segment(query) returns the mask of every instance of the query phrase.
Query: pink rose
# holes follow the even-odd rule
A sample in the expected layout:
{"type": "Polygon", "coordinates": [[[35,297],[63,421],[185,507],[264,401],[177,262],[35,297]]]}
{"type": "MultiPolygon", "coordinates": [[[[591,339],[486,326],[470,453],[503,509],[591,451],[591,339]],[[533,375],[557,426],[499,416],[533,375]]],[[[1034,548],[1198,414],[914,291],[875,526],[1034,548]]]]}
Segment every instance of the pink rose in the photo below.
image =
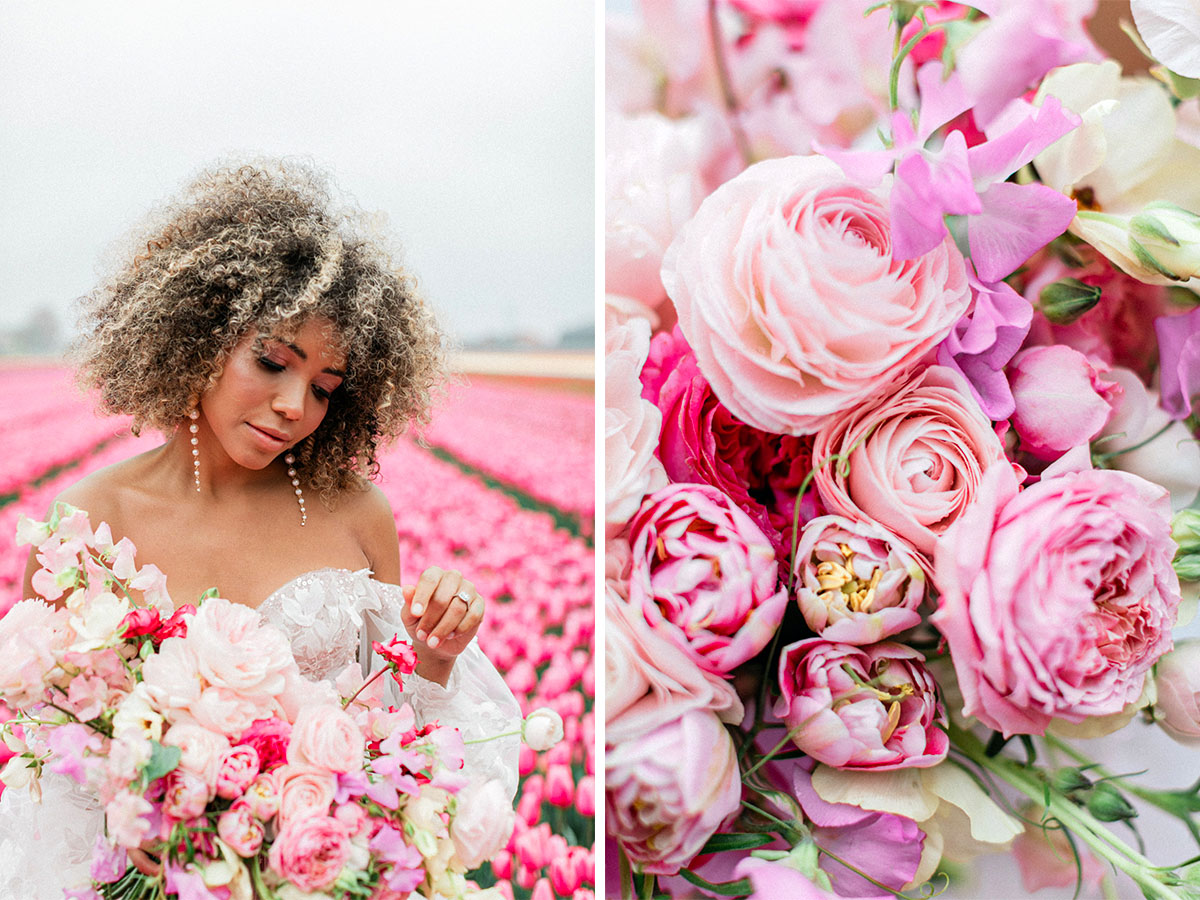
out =
{"type": "Polygon", "coordinates": [[[230,750],[229,742],[220,734],[192,722],[184,721],[170,727],[162,739],[163,745],[179,747],[182,753],[178,768],[191,772],[200,777],[209,788],[214,788],[225,756],[230,750]]]}
{"type": "Polygon", "coordinates": [[[1200,743],[1200,642],[1194,639],[1181,643],[1159,660],[1155,670],[1157,697],[1155,702],[1156,720],[1163,729],[1179,742],[1187,744],[1200,743]]]}
{"type": "Polygon", "coordinates": [[[720,491],[706,485],[672,484],[650,496],[629,525],[632,556],[629,603],[639,608],[649,624],[682,648],[702,669],[724,675],[759,652],[773,636],[784,614],[787,592],[778,586],[774,548],[756,525],[720,491]]]}
{"type": "Polygon", "coordinates": [[[332,773],[315,767],[289,764],[277,769],[275,775],[279,793],[279,804],[278,815],[280,827],[285,829],[303,819],[327,816],[336,792],[337,780],[332,773]]]}
{"type": "Polygon", "coordinates": [[[364,738],[353,718],[339,707],[321,704],[302,708],[294,723],[287,752],[288,762],[294,765],[308,765],[339,773],[359,772],[363,767],[364,738]]]}
{"type": "Polygon", "coordinates": [[[201,777],[185,769],[177,768],[167,775],[162,803],[162,807],[164,814],[178,821],[185,821],[195,818],[203,812],[212,795],[209,787],[201,777]]]}
{"type": "Polygon", "coordinates": [[[893,261],[887,195],[848,182],[837,165],[825,157],[794,157],[768,160],[752,166],[711,194],[665,253],[662,279],[679,312],[679,323],[716,395],[739,418],[767,432],[795,434],[812,433],[829,417],[878,393],[945,338],[971,302],[965,265],[949,236],[930,252],[912,261],[893,261]]]}
{"type": "Polygon", "coordinates": [[[260,774],[234,804],[244,805],[253,816],[263,822],[268,821],[275,816],[279,808],[279,784],[274,772],[260,774]]]}
{"type": "Polygon", "coordinates": [[[1021,440],[1021,447],[1041,459],[1055,459],[1067,450],[1087,443],[1099,433],[1108,420],[1121,389],[1119,384],[1105,379],[1102,372],[1083,353],[1063,345],[1052,345],[1027,349],[1018,354],[1009,365],[1009,376],[1016,408],[1010,420],[1021,440]]]}
{"type": "Polygon", "coordinates": [[[242,795],[259,774],[260,764],[258,753],[253,746],[243,744],[231,748],[224,756],[220,764],[215,785],[216,795],[226,799],[234,799],[242,795]]]}
{"type": "Polygon", "coordinates": [[[709,711],[691,710],[678,719],[618,745],[608,745],[605,755],[606,820],[608,829],[642,872],[672,875],[694,858],[709,838],[732,818],[740,808],[741,784],[733,743],[719,719],[709,711]]]}
{"type": "Polygon", "coordinates": [[[290,724],[277,718],[256,720],[238,739],[238,743],[253,747],[258,755],[262,771],[270,771],[283,763],[286,759],[291,730],[290,724]]]}
{"type": "Polygon", "coordinates": [[[938,609],[931,619],[947,639],[964,699],[964,713],[1005,734],[1041,734],[1054,717],[1077,723],[1089,717],[1115,714],[1141,694],[1145,676],[1156,660],[1169,650],[1180,597],[1178,580],[1171,563],[1176,548],[1170,536],[1169,496],[1163,488],[1127,473],[1108,470],[1072,472],[1045,479],[1018,493],[1005,466],[989,472],[974,503],[937,545],[934,576],[941,594],[938,609]]]}
{"type": "Polygon", "coordinates": [[[248,607],[217,597],[206,601],[191,619],[186,639],[196,656],[200,673],[210,686],[226,689],[244,697],[270,696],[281,692],[285,684],[284,671],[295,664],[288,639],[282,632],[264,622],[260,613],[248,607]]]}
{"type": "Polygon", "coordinates": [[[950,739],[939,725],[944,723],[944,713],[937,698],[936,684],[923,665],[923,657],[916,649],[886,641],[862,648],[813,638],[786,645],[779,662],[780,697],[774,711],[793,731],[792,741],[812,758],[838,768],[881,770],[932,766],[945,758],[950,739]]]}
{"type": "Polygon", "coordinates": [[[970,505],[985,471],[994,463],[1006,460],[1003,447],[962,376],[947,367],[931,366],[894,390],[831,419],[816,436],[813,453],[816,472],[813,481],[828,511],[854,519],[871,518],[924,554],[931,554],[938,536],[970,505]],[[843,454],[843,461],[829,459],[836,454],[843,454]]]}
{"type": "Polygon", "coordinates": [[[247,807],[236,804],[219,816],[217,823],[218,836],[236,853],[243,858],[250,858],[256,855],[262,844],[265,834],[262,823],[253,816],[247,807]]]}
{"type": "Polygon", "coordinates": [[[335,819],[326,815],[306,818],[284,827],[271,846],[269,853],[269,865],[277,873],[303,891],[314,892],[331,887],[351,855],[351,844],[345,826],[335,819]]]}
{"type": "Polygon", "coordinates": [[[870,521],[855,522],[839,516],[823,516],[805,524],[796,552],[795,597],[808,626],[828,641],[867,645],[920,624],[919,607],[925,595],[926,576],[913,551],[884,529],[870,521]]]}

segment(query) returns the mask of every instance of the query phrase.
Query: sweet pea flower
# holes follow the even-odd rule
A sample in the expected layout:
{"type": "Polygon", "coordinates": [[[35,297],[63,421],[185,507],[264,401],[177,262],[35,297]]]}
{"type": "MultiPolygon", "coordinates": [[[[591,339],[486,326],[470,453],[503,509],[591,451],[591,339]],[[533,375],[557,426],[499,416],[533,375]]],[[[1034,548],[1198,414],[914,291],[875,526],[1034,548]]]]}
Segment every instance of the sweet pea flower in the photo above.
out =
{"type": "Polygon", "coordinates": [[[860,768],[880,771],[906,767],[929,767],[945,758],[950,741],[940,726],[945,717],[936,693],[936,684],[923,666],[924,656],[906,645],[885,642],[859,647],[811,638],[784,646],[779,665],[780,696],[774,711],[790,728],[793,743],[813,758],[839,768],[860,768]]]}
{"type": "Polygon", "coordinates": [[[763,649],[780,623],[787,601],[786,590],[778,588],[775,549],[753,522],[722,493],[706,485],[672,484],[650,496],[629,525],[632,556],[629,601],[652,627],[677,644],[701,668],[722,676],[763,649]]]}
{"type": "Polygon", "coordinates": [[[795,598],[809,627],[826,640],[857,644],[869,644],[919,624],[919,607],[925,595],[926,576],[914,552],[896,537],[871,521],[853,521],[840,516],[826,516],[810,520],[805,526],[796,549],[795,598]]]}
{"type": "Polygon", "coordinates": [[[66,652],[72,639],[67,609],[56,609],[41,599],[35,598],[18,601],[0,620],[0,695],[6,703],[18,708],[27,707],[43,699],[47,685],[43,679],[43,673],[53,669],[59,656],[66,652]]]}
{"type": "Polygon", "coordinates": [[[934,575],[940,592],[939,607],[931,620],[947,639],[964,701],[964,713],[1005,734],[1041,734],[1056,717],[1076,724],[1089,717],[1114,714],[1141,695],[1146,673],[1171,646],[1171,631],[1180,601],[1179,583],[1171,563],[1176,548],[1170,537],[1170,505],[1167,490],[1135,476],[1111,470],[1085,470],[1048,477],[1018,493],[1006,466],[990,469],[973,504],[937,544],[934,575]]]}
{"type": "Polygon", "coordinates": [[[1131,0],[1131,9],[1137,30],[1157,60],[1178,74],[1190,78],[1200,78],[1200,9],[1195,4],[1176,0],[1131,0]]]}
{"type": "Polygon", "coordinates": [[[1160,354],[1160,401],[1163,409],[1174,419],[1185,419],[1197,406],[1200,395],[1200,306],[1186,315],[1161,317],[1154,320],[1160,354]]]}
{"type": "Polygon", "coordinates": [[[677,719],[638,737],[606,748],[605,759],[606,819],[610,833],[616,837],[631,860],[644,872],[669,876],[690,862],[710,837],[735,815],[740,807],[741,785],[733,743],[724,727],[712,712],[693,709],[677,719]]]}
{"type": "Polygon", "coordinates": [[[895,259],[885,194],[846,178],[836,164],[821,156],[770,159],[752,166],[708,196],[664,256],[662,280],[679,313],[679,322],[703,373],[724,405],[742,420],[762,430],[782,434],[810,434],[832,415],[881,391],[941,341],[967,309],[970,299],[964,262],[948,236],[917,260],[895,259]]]}

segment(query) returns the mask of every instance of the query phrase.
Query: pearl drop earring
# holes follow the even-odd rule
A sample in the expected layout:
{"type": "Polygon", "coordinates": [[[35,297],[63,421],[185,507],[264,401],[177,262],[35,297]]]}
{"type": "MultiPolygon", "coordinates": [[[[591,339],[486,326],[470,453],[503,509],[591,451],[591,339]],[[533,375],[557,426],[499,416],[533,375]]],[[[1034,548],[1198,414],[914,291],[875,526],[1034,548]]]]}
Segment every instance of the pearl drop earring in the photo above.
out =
{"type": "Polygon", "coordinates": [[[307,516],[303,494],[295,467],[295,455],[289,452],[284,458],[285,462],[288,466],[287,473],[291,480],[300,509],[302,527],[306,524],[307,516]]]}
{"type": "Polygon", "coordinates": [[[200,478],[200,465],[197,434],[199,429],[196,421],[199,416],[199,410],[193,407],[187,414],[188,418],[192,420],[188,427],[191,434],[190,442],[192,447],[194,481],[197,493],[201,491],[200,478]]]}

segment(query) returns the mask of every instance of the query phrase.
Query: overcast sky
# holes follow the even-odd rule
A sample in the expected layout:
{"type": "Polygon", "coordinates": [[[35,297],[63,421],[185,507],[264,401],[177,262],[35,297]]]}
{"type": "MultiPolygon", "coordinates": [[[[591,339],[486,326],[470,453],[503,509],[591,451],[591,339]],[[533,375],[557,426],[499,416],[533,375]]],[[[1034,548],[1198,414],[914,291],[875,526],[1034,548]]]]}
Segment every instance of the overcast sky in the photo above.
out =
{"type": "Polygon", "coordinates": [[[97,263],[107,245],[202,166],[230,155],[302,155],[317,161],[365,208],[382,210],[406,249],[406,260],[450,328],[464,341],[494,333],[529,332],[545,338],[591,322],[594,314],[594,14],[592,4],[578,0],[466,0],[445,4],[420,0],[377,2],[247,2],[243,0],[108,3],[2,0],[0,4],[0,328],[21,323],[38,304],[53,304],[70,324],[70,301],[93,287],[97,263]]]}

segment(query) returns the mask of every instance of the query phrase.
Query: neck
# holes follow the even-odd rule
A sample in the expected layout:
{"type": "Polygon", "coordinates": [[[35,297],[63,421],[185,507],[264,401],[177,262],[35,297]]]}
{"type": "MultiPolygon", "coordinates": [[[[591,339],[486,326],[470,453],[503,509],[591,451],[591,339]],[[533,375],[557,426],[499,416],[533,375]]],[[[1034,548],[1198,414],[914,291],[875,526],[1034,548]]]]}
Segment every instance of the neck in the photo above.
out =
{"type": "Polygon", "coordinates": [[[270,463],[262,469],[251,469],[238,464],[226,454],[201,417],[198,421],[197,443],[198,457],[192,454],[191,435],[186,424],[180,427],[160,449],[165,474],[172,485],[178,485],[180,494],[196,494],[196,468],[192,462],[199,459],[199,493],[207,499],[220,499],[256,491],[276,485],[291,487],[282,460],[270,463]]]}

